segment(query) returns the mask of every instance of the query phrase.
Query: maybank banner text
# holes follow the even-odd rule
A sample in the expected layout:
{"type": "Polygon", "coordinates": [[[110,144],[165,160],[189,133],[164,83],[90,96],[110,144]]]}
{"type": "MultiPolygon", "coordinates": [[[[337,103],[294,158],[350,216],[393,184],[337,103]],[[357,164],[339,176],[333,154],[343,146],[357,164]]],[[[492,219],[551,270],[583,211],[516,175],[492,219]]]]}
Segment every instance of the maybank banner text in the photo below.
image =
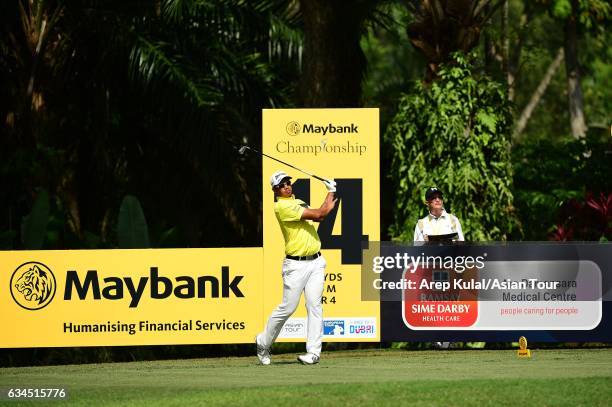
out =
{"type": "Polygon", "coordinates": [[[0,336],[0,347],[107,346],[165,344],[248,343],[261,328],[263,297],[262,275],[263,248],[230,248],[224,249],[174,249],[50,251],[22,251],[0,252],[0,310],[0,323],[6,328],[0,336]]]}

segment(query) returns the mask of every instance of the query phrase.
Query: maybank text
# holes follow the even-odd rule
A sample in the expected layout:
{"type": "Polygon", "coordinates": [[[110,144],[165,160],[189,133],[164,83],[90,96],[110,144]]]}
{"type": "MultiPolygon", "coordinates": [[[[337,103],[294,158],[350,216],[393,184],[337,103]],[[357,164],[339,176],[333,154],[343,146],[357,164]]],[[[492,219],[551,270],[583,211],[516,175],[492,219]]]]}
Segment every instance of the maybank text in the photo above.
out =
{"type": "Polygon", "coordinates": [[[158,267],[151,267],[149,277],[140,277],[136,283],[132,277],[123,277],[111,276],[103,278],[101,285],[97,270],[88,270],[82,281],[76,270],[67,270],[64,300],[72,300],[74,291],[80,300],[84,300],[90,292],[94,300],[106,299],[111,300],[118,300],[124,298],[125,290],[130,297],[130,308],[137,307],[145,291],[146,286],[150,284],[150,298],[155,299],[164,299],[173,296],[180,299],[205,298],[229,298],[231,293],[236,297],[244,297],[239,285],[244,276],[237,275],[230,279],[229,267],[221,266],[221,283],[218,277],[209,275],[203,276],[177,276],[172,279],[159,275],[158,267]]]}

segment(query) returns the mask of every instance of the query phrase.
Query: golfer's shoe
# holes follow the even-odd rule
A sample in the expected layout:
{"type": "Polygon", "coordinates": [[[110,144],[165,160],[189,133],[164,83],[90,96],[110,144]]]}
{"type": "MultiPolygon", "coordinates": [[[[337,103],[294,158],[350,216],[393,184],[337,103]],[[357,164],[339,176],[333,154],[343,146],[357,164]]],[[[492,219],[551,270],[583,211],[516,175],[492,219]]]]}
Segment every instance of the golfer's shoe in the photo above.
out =
{"type": "Polygon", "coordinates": [[[308,354],[301,355],[297,357],[298,361],[306,365],[311,365],[319,363],[319,356],[315,355],[311,353],[306,353],[308,354]]]}
{"type": "Polygon", "coordinates": [[[270,365],[271,361],[271,357],[269,348],[267,348],[262,345],[260,345],[259,336],[261,335],[257,335],[255,339],[255,341],[257,349],[257,355],[259,360],[262,365],[270,365]]]}

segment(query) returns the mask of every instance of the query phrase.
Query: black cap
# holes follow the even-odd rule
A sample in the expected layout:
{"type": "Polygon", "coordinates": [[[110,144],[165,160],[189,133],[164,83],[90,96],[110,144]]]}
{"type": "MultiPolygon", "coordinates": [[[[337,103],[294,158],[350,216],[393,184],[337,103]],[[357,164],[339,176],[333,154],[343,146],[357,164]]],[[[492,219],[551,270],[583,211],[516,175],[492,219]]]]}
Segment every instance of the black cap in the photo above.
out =
{"type": "Polygon", "coordinates": [[[438,188],[434,187],[429,187],[431,188],[428,188],[425,194],[425,200],[428,201],[432,200],[438,194],[441,199],[443,197],[443,193],[438,188]]]}

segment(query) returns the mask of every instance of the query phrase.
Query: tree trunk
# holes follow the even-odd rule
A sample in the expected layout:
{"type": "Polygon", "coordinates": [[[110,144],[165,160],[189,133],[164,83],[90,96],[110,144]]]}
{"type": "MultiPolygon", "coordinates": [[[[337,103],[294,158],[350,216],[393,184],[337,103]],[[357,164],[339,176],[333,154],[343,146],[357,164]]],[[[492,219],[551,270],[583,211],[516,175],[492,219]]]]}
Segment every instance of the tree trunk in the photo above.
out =
{"type": "Polygon", "coordinates": [[[572,135],[576,138],[580,138],[585,136],[587,128],[585,122],[583,102],[583,95],[581,87],[580,72],[577,51],[577,17],[578,7],[577,0],[572,0],[572,13],[565,23],[564,43],[565,53],[565,64],[568,87],[568,91],[570,120],[572,135]]]}
{"type": "Polygon", "coordinates": [[[511,85],[513,81],[513,78],[509,69],[509,34],[508,30],[509,14],[509,7],[508,0],[505,0],[502,7],[501,25],[502,39],[502,71],[506,77],[508,89],[508,93],[507,96],[510,101],[512,101],[514,97],[513,92],[513,88],[511,85]]]}
{"type": "Polygon", "coordinates": [[[363,22],[363,13],[360,6],[362,2],[357,2],[349,6],[341,0],[300,0],[304,23],[304,31],[305,35],[301,85],[300,90],[302,103],[306,107],[356,107],[360,105],[361,91],[361,83],[367,61],[360,46],[361,29],[363,22]]]}
{"type": "Polygon", "coordinates": [[[494,54],[493,51],[493,43],[488,33],[488,30],[485,30],[483,34],[484,59],[485,68],[487,72],[491,72],[493,69],[494,54]]]}
{"type": "Polygon", "coordinates": [[[529,22],[531,21],[532,13],[531,9],[527,9],[521,16],[520,20],[517,43],[513,45],[511,51],[509,47],[507,82],[508,82],[508,99],[513,103],[515,99],[515,94],[516,84],[519,79],[522,48],[526,40],[529,22]]]}
{"type": "Polygon", "coordinates": [[[513,136],[515,140],[519,139],[531,116],[535,108],[539,103],[549,84],[562,61],[564,54],[563,48],[560,48],[555,58],[549,66],[544,76],[541,80],[536,90],[532,95],[529,101],[523,110],[517,122],[513,136]]]}
{"type": "MultiPolygon", "coordinates": [[[[497,67],[497,63],[499,60],[499,55],[497,52],[494,41],[489,33],[491,29],[488,27],[483,29],[483,35],[484,57],[484,61],[487,72],[494,72],[497,67]]],[[[484,10],[485,14],[489,12],[489,6],[485,6],[484,10]]],[[[486,24],[490,26],[490,23],[486,23],[486,24]]]]}

